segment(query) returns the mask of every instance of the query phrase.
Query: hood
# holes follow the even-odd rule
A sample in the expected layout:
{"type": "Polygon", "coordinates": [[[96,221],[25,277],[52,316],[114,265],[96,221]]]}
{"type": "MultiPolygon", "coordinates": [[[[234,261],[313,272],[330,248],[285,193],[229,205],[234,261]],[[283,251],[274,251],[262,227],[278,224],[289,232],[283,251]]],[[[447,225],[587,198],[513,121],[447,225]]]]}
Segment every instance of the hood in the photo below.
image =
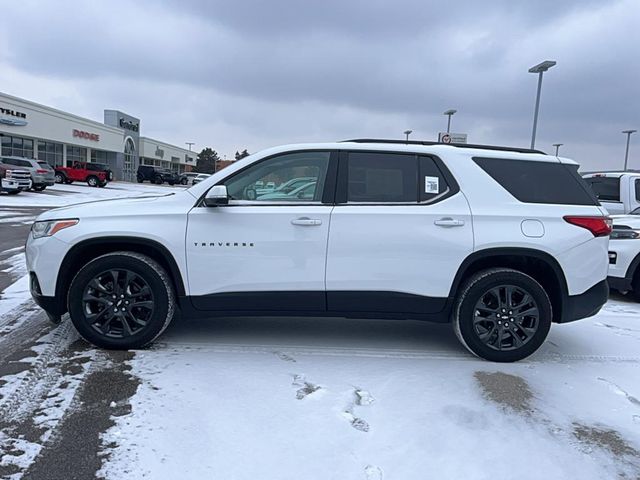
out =
{"type": "Polygon", "coordinates": [[[187,191],[178,192],[111,199],[90,201],[67,206],[46,211],[37,217],[36,221],[75,218],[120,216],[142,215],[149,213],[157,213],[164,210],[173,210],[173,207],[185,207],[185,214],[195,203],[196,198],[187,191]]]}

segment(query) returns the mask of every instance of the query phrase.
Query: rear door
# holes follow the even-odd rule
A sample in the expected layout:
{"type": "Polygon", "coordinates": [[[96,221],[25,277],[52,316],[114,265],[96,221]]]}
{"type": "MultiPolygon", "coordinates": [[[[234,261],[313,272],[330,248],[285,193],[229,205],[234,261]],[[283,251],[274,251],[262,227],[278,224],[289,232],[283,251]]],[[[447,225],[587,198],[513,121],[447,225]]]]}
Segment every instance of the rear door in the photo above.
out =
{"type": "Polygon", "coordinates": [[[343,152],[340,157],[337,198],[331,218],[326,277],[328,309],[336,311],[434,313],[442,310],[458,267],[473,250],[473,237],[469,205],[451,175],[439,159],[427,156],[382,152],[343,152]]]}

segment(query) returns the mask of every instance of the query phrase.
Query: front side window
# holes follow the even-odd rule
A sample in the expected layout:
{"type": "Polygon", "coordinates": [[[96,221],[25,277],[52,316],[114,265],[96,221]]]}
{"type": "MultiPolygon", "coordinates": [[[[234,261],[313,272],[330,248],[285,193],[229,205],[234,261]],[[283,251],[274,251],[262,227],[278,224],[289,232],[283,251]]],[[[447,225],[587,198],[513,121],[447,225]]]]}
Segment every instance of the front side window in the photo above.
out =
{"type": "Polygon", "coordinates": [[[257,163],[240,172],[224,182],[231,200],[237,200],[263,202],[320,202],[329,163],[330,152],[301,152],[280,155],[257,163]]]}

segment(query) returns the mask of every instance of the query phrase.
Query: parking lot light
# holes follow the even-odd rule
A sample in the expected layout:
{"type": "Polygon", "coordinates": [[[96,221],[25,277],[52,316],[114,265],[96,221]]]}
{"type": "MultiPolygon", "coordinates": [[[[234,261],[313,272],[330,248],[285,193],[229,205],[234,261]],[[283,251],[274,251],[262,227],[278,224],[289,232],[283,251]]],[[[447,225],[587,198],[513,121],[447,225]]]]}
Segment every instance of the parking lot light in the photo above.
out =
{"type": "Polygon", "coordinates": [[[447,133],[450,133],[451,117],[458,111],[455,109],[449,109],[444,112],[443,115],[447,115],[448,116],[447,129],[447,133]]]}
{"type": "Polygon", "coordinates": [[[532,130],[531,149],[534,149],[535,143],[538,116],[542,82],[543,73],[548,70],[552,67],[556,65],[556,62],[548,60],[529,68],[528,73],[539,73],[537,91],[534,114],[533,128],[532,130]]]}
{"type": "Polygon", "coordinates": [[[628,158],[630,142],[630,135],[638,131],[636,130],[624,130],[626,131],[622,131],[622,133],[627,135],[626,144],[625,156],[624,165],[624,171],[628,170],[627,169],[628,158]]]}

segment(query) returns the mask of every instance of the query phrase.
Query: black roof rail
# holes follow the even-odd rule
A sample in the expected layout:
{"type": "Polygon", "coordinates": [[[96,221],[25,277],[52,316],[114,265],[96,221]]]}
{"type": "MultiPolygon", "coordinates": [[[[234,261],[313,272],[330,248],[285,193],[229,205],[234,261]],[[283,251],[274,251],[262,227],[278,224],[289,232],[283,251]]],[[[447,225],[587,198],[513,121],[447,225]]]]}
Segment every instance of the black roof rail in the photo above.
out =
{"type": "Polygon", "coordinates": [[[540,150],[516,147],[499,146],[491,145],[470,144],[450,143],[446,143],[431,141],[424,141],[392,139],[393,140],[385,139],[360,138],[358,139],[354,139],[344,140],[339,143],[381,143],[398,144],[421,145],[431,146],[432,145],[442,145],[462,148],[483,149],[501,151],[507,151],[521,153],[533,153],[546,155],[546,153],[540,150]]]}

